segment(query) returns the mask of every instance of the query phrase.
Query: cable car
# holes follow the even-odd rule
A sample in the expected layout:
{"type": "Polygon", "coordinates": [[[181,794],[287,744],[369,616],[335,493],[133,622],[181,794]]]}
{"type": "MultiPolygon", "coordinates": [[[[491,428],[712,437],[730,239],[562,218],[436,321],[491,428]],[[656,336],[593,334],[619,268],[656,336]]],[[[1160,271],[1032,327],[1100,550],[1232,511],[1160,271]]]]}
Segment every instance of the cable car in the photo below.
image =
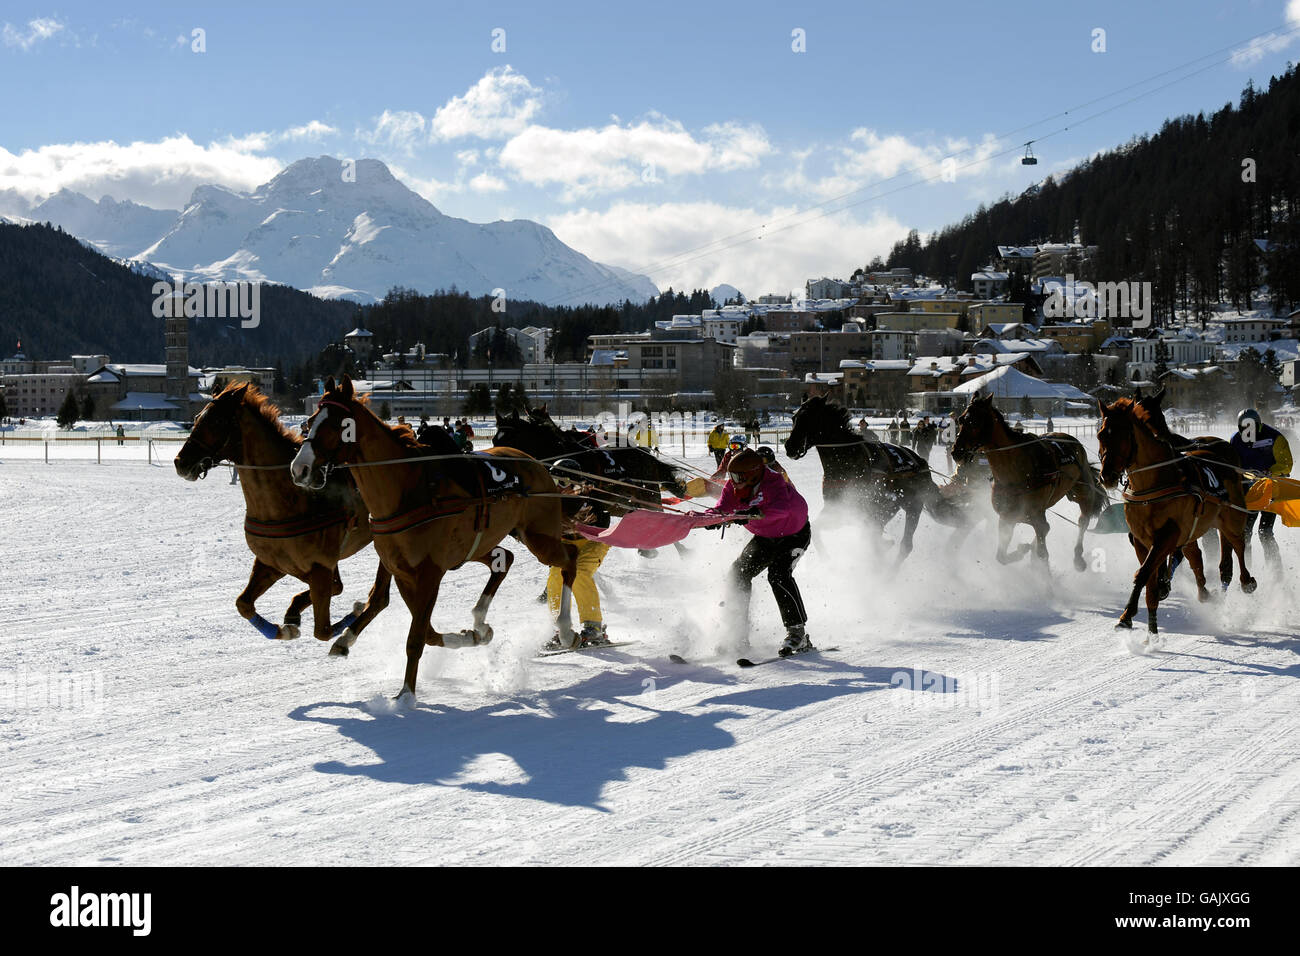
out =
{"type": "Polygon", "coordinates": [[[1038,162],[1032,151],[1031,145],[1032,141],[1026,144],[1026,151],[1024,156],[1021,161],[1023,165],[1036,165],[1038,162]]]}

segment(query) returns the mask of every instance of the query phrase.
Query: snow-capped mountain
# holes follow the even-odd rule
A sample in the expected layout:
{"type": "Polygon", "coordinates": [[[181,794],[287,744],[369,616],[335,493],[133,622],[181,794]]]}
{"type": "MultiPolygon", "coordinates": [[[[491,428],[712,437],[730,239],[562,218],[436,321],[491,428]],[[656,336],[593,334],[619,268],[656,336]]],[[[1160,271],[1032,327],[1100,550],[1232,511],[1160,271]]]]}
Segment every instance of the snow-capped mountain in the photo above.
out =
{"type": "Polygon", "coordinates": [[[396,285],[427,292],[453,287],[478,296],[504,288],[506,297],[569,305],[644,300],[659,292],[648,278],[599,264],[563,244],[550,229],[525,219],[479,224],[448,216],[398,181],[381,161],[358,160],[353,170],[331,156],[297,161],[251,194],[240,193],[218,186],[200,186],[168,230],[136,255],[160,267],[199,280],[253,279],[283,283],[323,296],[375,301],[396,285]]]}
{"type": "Polygon", "coordinates": [[[65,189],[49,197],[25,214],[32,221],[53,223],[113,258],[133,258],[151,245],[174,224],[178,213],[174,210],[158,210],[127,200],[119,202],[106,195],[97,203],[82,194],[65,189]]]}
{"type": "Polygon", "coordinates": [[[720,307],[741,294],[737,288],[729,284],[723,283],[713,288],[710,294],[716,305],[720,307]]]}

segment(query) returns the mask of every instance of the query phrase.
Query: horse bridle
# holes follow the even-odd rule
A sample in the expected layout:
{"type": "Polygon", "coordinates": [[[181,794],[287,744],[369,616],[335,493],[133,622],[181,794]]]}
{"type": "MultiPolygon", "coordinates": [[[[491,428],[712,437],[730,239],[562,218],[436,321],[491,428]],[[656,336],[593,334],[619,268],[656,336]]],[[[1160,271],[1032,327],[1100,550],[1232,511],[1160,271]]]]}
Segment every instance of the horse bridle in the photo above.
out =
{"type": "MultiPolygon", "coordinates": [[[[323,461],[319,463],[321,479],[319,484],[312,483],[305,486],[308,490],[315,491],[323,489],[328,482],[330,474],[338,467],[334,462],[323,461]]],[[[347,415],[351,415],[351,409],[340,402],[327,398],[318,403],[317,412],[326,407],[334,407],[339,409],[347,415]]],[[[304,433],[304,442],[309,441],[304,433]]],[[[315,448],[312,453],[315,454],[315,448]]]]}

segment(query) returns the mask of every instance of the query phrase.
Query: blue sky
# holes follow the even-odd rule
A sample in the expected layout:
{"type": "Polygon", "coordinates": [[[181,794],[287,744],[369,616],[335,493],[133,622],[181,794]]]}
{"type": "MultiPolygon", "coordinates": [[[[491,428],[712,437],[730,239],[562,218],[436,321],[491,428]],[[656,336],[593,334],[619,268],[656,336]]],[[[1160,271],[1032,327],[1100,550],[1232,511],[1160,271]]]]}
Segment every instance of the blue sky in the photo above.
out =
{"type": "Polygon", "coordinates": [[[989,202],[1184,113],[1214,110],[1236,99],[1249,79],[1262,86],[1300,50],[1300,0],[1151,3],[835,3],[267,4],[99,4],[16,0],[0,17],[0,212],[63,188],[177,209],[200,182],[250,190],[302,156],[376,157],[444,212],[477,221],[528,217],[553,227],[560,238],[598,260],[648,272],[662,288],[733,282],[751,295],[794,287],[810,276],[849,273],[911,229],[934,230],[989,202]],[[832,215],[799,214],[845,193],[855,205],[832,215]],[[1040,165],[1022,167],[1017,145],[1033,137],[1040,165]],[[946,178],[941,163],[952,154],[958,167],[946,178]],[[1086,102],[1132,85],[1126,92],[1087,107],[1086,102]]]}

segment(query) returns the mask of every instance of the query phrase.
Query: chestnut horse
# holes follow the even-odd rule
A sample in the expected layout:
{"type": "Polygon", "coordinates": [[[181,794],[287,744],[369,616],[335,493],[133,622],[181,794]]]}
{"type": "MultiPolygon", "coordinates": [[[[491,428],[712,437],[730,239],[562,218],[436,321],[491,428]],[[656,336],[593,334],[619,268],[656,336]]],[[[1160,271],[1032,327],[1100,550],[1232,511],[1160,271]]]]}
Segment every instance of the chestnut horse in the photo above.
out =
{"type": "Polygon", "coordinates": [[[314,636],[321,641],[337,636],[331,655],[345,655],[363,629],[388,605],[391,576],[380,563],[367,603],[354,605],[353,611],[337,624],[330,625],[330,599],[344,589],[337,568],[339,561],[362,550],[371,540],[365,506],[351,480],[341,474],[316,492],[304,492],[292,482],[288,469],[301,440],[286,430],[279,420],[278,411],[256,388],[246,383],[229,385],[196,416],[191,433],[173,461],[178,474],[190,482],[200,479],[216,462],[229,461],[238,467],[246,506],[245,539],[255,558],[248,585],[236,600],[237,611],[268,639],[293,639],[298,636],[302,609],[311,602],[314,616],[314,636]],[[286,574],[304,581],[309,589],[295,596],[280,627],[274,625],[256,613],[255,601],[286,574]]]}
{"type": "MultiPolygon", "coordinates": [[[[1190,439],[1171,431],[1164,416],[1162,406],[1165,391],[1163,387],[1154,394],[1137,399],[1137,404],[1150,413],[1152,426],[1157,436],[1169,442],[1176,450],[1185,454],[1195,454],[1208,462],[1232,495],[1232,485],[1241,485],[1241,460],[1229,441],[1213,436],[1198,436],[1190,439]]],[[[1160,601],[1166,599],[1171,591],[1172,576],[1183,559],[1182,551],[1178,550],[1161,566],[1157,590],[1160,601]]],[[[1223,572],[1225,554],[1221,550],[1220,561],[1222,583],[1225,590],[1231,582],[1232,575],[1230,558],[1223,572]]],[[[1236,504],[1244,506],[1244,495],[1231,498],[1236,504]]]]}
{"type": "Polygon", "coordinates": [[[563,584],[558,628],[562,645],[572,647],[577,639],[570,622],[571,589],[576,571],[577,548],[562,539],[561,499],[545,465],[516,449],[492,448],[483,453],[429,461],[403,461],[442,453],[419,444],[408,426],[387,426],[355,393],[351,379],[345,376],[338,388],[330,378],[316,414],[307,423],[307,435],[290,468],[294,482],[307,487],[323,484],[334,465],[348,465],[369,513],[377,553],[394,578],[412,617],[406,645],[407,663],[401,697],[414,696],[418,669],[424,646],[463,647],[490,642],[493,632],[486,620],[489,607],[514,558],[499,542],[514,534],[544,566],[561,568],[563,584]],[[484,563],[492,573],[473,610],[473,628],[450,635],[435,631],[430,620],[444,575],[468,561],[484,563]]]}
{"type": "Polygon", "coordinates": [[[955,461],[968,462],[979,451],[986,452],[993,479],[992,505],[999,518],[999,541],[996,558],[1003,563],[1021,559],[1031,548],[1027,543],[1008,554],[1008,548],[1017,523],[1028,523],[1036,534],[1036,555],[1046,563],[1047,509],[1064,497],[1080,507],[1074,557],[1075,570],[1084,571],[1088,566],[1083,557],[1083,538],[1091,519],[1106,507],[1108,499],[1080,441],[1065,433],[1050,433],[1041,437],[1012,430],[994,405],[992,394],[974,398],[958,419],[958,433],[951,452],[955,461]]]}
{"type": "Polygon", "coordinates": [[[1231,581],[1232,552],[1237,555],[1242,591],[1252,593],[1257,585],[1247,570],[1244,553],[1244,530],[1246,514],[1240,480],[1222,481],[1215,462],[1204,459],[1204,453],[1180,454],[1168,439],[1161,436],[1151,411],[1124,397],[1109,406],[1098,400],[1102,420],[1098,435],[1102,466],[1101,477],[1106,487],[1114,487],[1125,473],[1130,485],[1124,496],[1129,535],[1140,563],[1129,600],[1116,626],[1131,629],[1140,591],[1145,586],[1149,633],[1158,633],[1157,614],[1159,599],[1157,569],[1176,550],[1181,550],[1195,574],[1200,601],[1209,600],[1197,538],[1215,527],[1220,531],[1220,575],[1225,584],[1231,581]]]}

